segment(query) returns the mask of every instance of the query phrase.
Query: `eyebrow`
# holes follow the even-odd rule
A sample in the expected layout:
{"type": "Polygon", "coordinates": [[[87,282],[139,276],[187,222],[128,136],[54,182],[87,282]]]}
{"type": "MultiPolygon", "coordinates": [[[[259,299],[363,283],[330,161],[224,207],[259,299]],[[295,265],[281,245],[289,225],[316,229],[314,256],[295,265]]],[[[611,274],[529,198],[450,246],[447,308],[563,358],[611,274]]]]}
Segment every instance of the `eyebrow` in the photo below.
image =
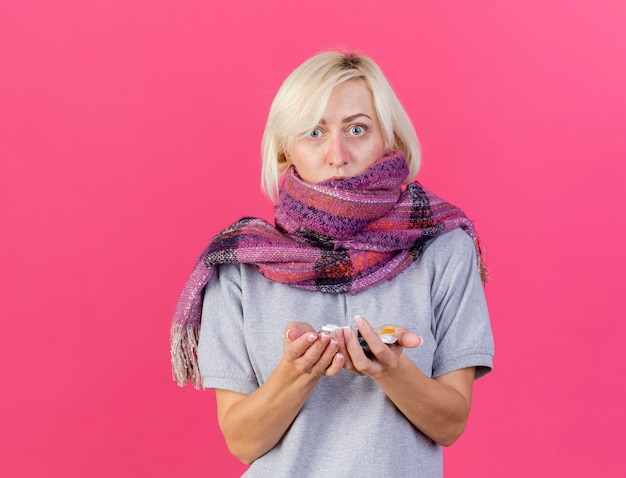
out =
{"type": "MultiPolygon", "coordinates": [[[[368,115],[364,113],[358,113],[353,115],[352,115],[343,119],[342,122],[344,124],[349,123],[361,116],[363,116],[369,119],[369,121],[373,119],[368,115]]],[[[323,118],[320,122],[320,124],[326,124],[326,122],[323,118]]]]}

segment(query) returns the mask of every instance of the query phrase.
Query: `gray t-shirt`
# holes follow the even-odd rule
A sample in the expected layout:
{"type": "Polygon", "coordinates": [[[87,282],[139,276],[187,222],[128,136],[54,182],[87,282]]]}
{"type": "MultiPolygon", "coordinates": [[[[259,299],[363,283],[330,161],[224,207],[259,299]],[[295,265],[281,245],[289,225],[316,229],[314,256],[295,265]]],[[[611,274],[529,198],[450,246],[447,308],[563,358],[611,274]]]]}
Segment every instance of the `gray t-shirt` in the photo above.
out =
{"type": "MultiPolygon", "coordinates": [[[[217,267],[205,293],[199,348],[199,361],[204,387],[230,390],[249,394],[265,383],[281,359],[284,327],[288,321],[304,321],[319,329],[327,323],[354,326],[354,315],[362,315],[374,326],[389,323],[406,327],[425,338],[422,346],[404,351],[425,374],[434,378],[465,367],[475,366],[477,379],[492,368],[493,341],[485,299],[477,268],[474,243],[462,230],[456,229],[431,241],[417,261],[394,279],[354,294],[333,294],[298,289],[266,280],[254,266],[240,264],[217,267]]],[[[440,447],[414,427],[397,409],[372,379],[343,370],[338,376],[322,378],[289,429],[274,448],[254,462],[244,476],[251,477],[438,477],[442,476],[442,452],[440,447]]]]}

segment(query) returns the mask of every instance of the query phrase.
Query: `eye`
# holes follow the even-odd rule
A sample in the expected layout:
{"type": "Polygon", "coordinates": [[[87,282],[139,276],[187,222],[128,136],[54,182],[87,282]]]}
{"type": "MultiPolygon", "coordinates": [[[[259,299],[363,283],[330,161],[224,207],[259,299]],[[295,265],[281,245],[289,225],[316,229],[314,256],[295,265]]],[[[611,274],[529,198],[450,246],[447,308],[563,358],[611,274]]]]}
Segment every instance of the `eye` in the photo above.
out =
{"type": "Polygon", "coordinates": [[[355,125],[351,127],[349,131],[351,135],[356,135],[354,136],[363,135],[366,131],[366,126],[364,125],[355,125]]]}
{"type": "Polygon", "coordinates": [[[316,128],[309,133],[309,137],[314,138],[319,138],[322,134],[321,130],[318,128],[316,128]]]}

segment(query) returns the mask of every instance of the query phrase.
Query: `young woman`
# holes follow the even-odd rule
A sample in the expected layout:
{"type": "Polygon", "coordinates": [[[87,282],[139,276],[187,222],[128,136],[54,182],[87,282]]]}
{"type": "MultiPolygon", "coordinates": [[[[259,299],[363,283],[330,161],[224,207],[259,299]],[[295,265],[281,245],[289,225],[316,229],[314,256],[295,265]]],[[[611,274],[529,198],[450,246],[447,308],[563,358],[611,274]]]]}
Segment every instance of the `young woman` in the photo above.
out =
{"type": "Polygon", "coordinates": [[[244,218],[217,235],[201,256],[179,300],[172,329],[172,353],[175,379],[182,385],[188,381],[215,390],[220,428],[232,453],[250,466],[245,476],[301,477],[357,476],[361,477],[442,476],[442,447],[452,444],[463,431],[470,412],[473,382],[492,368],[493,342],[483,288],[486,277],[475,229],[461,211],[412,182],[421,162],[418,143],[412,124],[379,67],[369,57],[327,51],[304,62],[284,81],[271,106],[263,141],[263,188],[275,203],[275,226],[254,218],[244,218]]]}

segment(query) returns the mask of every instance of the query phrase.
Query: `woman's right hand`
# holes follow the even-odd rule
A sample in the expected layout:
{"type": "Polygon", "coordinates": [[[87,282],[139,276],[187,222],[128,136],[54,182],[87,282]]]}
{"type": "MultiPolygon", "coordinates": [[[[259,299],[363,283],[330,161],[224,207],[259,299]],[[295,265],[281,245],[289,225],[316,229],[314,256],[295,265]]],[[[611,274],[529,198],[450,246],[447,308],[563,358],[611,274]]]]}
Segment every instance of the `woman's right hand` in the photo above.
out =
{"type": "Polygon", "coordinates": [[[344,366],[345,358],[343,354],[338,352],[339,346],[338,341],[331,337],[328,332],[317,332],[310,324],[303,322],[289,322],[285,327],[283,350],[283,358],[300,373],[318,376],[336,376],[344,366]]]}
{"type": "Polygon", "coordinates": [[[284,330],[283,357],[265,383],[249,395],[228,390],[216,390],[218,421],[230,451],[243,462],[249,464],[273,448],[280,440],[300,411],[322,376],[338,375],[344,364],[344,355],[338,352],[339,344],[326,333],[318,333],[311,325],[301,322],[290,322],[284,330]]]}

